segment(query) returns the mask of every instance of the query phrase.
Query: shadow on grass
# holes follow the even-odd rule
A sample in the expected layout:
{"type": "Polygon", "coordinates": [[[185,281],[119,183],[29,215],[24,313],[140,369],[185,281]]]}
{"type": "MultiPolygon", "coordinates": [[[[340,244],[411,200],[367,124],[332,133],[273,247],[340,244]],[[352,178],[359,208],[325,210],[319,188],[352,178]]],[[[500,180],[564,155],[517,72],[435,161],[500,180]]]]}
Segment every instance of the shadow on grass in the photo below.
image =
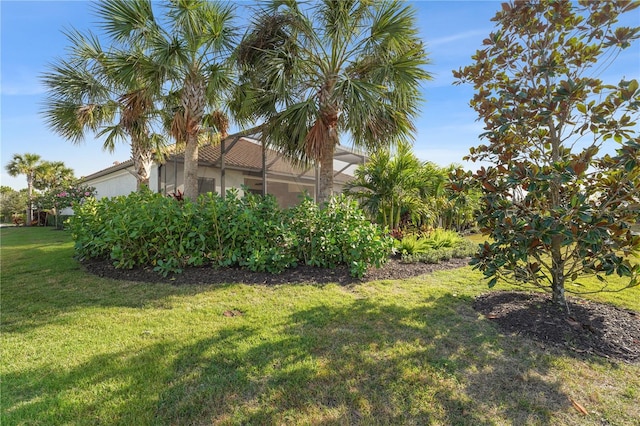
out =
{"type": "Polygon", "coordinates": [[[177,287],[170,284],[153,284],[105,279],[87,273],[81,263],[73,258],[74,253],[69,234],[64,231],[55,231],[51,228],[16,228],[2,231],[2,261],[0,295],[2,302],[0,313],[0,330],[4,333],[24,333],[41,326],[52,325],[65,321],[63,317],[65,313],[83,308],[108,307],[138,308],[161,307],[166,303],[166,298],[174,295],[187,296],[194,295],[207,289],[222,288],[229,286],[223,284],[212,286],[185,286],[177,287]]]}
{"type": "Polygon", "coordinates": [[[166,359],[174,348],[166,344],[158,344],[136,353],[130,353],[123,351],[95,356],[73,368],[69,369],[63,366],[43,367],[18,373],[4,374],[2,380],[2,424],[38,424],[47,425],[70,424],[150,424],[156,397],[161,388],[166,372],[166,359]]]}
{"type": "MultiPolygon", "coordinates": [[[[238,339],[244,339],[253,334],[253,330],[245,327],[236,327],[223,330],[219,335],[190,347],[186,350],[177,343],[152,343],[137,351],[119,351],[95,356],[73,368],[66,368],[62,366],[37,368],[16,374],[5,374],[2,378],[2,391],[3,399],[1,424],[40,424],[47,425],[72,424],[144,425],[151,424],[167,424],[156,416],[158,397],[165,389],[166,383],[194,380],[189,371],[173,371],[172,361],[176,353],[182,353],[181,361],[188,359],[197,360],[206,347],[222,345],[238,339]]],[[[230,392],[228,382],[237,380],[233,361],[219,364],[216,374],[199,378],[198,386],[218,391],[223,395],[230,392]],[[218,388],[208,386],[218,383],[218,388]]],[[[190,389],[189,403],[207,405],[213,401],[197,401],[198,390],[190,389]]],[[[172,413],[181,425],[180,404],[170,407],[172,413]]]]}
{"type": "MultiPolygon", "coordinates": [[[[292,313],[277,322],[251,323],[250,311],[245,317],[229,318],[230,323],[204,337],[140,344],[132,352],[114,349],[111,353],[97,355],[73,367],[49,365],[2,376],[2,424],[26,423],[55,424],[339,424],[441,424],[471,425],[551,423],[553,413],[568,408],[569,401],[551,372],[553,357],[520,337],[502,337],[488,321],[480,319],[471,306],[471,298],[448,295],[426,299],[419,307],[406,308],[399,300],[391,304],[370,298],[345,300],[339,305],[320,305],[292,313]]],[[[162,305],[166,296],[194,294],[212,286],[179,287],[119,282],[88,276],[70,258],[72,250],[66,247],[52,255],[44,245],[30,254],[41,260],[36,267],[24,264],[10,271],[12,280],[8,283],[3,260],[2,311],[2,332],[22,333],[40,325],[61,324],[67,311],[89,306],[140,307],[162,305]]]]}
{"type": "Polygon", "coordinates": [[[176,358],[173,377],[160,397],[155,418],[164,424],[428,424],[485,425],[506,422],[510,424],[549,423],[552,412],[566,408],[570,402],[560,388],[561,383],[549,376],[550,358],[523,342],[504,345],[492,327],[477,318],[467,301],[449,295],[429,301],[424,308],[406,309],[397,305],[381,305],[358,299],[343,309],[322,306],[292,314],[288,323],[275,333],[279,338],[261,342],[261,335],[219,335],[183,349],[176,358]]]}

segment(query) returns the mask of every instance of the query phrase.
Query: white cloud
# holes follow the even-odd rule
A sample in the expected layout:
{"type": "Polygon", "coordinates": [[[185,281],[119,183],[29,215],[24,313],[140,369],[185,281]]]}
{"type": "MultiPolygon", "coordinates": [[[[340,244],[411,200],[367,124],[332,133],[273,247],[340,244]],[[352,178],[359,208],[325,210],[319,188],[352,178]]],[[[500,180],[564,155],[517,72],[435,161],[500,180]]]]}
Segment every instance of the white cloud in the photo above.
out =
{"type": "Polygon", "coordinates": [[[444,37],[437,38],[427,41],[427,47],[436,47],[460,41],[461,40],[472,38],[476,38],[480,36],[486,36],[491,31],[488,29],[483,29],[481,30],[475,30],[467,31],[459,33],[444,37]]]}

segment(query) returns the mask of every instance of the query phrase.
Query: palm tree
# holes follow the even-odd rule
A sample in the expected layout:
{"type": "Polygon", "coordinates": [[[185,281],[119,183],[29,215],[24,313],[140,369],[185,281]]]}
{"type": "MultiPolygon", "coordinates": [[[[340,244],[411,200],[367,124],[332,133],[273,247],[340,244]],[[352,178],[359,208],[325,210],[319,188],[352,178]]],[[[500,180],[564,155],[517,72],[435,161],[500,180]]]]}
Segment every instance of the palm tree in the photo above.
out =
{"type": "Polygon", "coordinates": [[[305,162],[315,162],[320,168],[319,201],[326,201],[333,193],[333,155],[341,133],[349,133],[355,146],[374,150],[406,140],[413,132],[412,120],[418,112],[420,83],[431,76],[422,68],[428,62],[416,25],[412,8],[401,1],[323,0],[303,10],[296,1],[273,0],[265,4],[237,50],[237,59],[243,72],[238,93],[242,97],[234,103],[236,113],[248,120],[265,120],[265,134],[269,141],[305,162]]]}
{"type": "Polygon", "coordinates": [[[397,228],[399,224],[403,213],[408,213],[415,219],[419,219],[425,216],[425,204],[420,192],[424,186],[421,180],[423,163],[411,152],[410,144],[400,143],[395,153],[391,153],[390,149],[382,149],[374,153],[367,162],[356,169],[354,179],[346,184],[344,192],[358,200],[361,206],[369,215],[372,219],[392,229],[397,228]]]}
{"type": "Polygon", "coordinates": [[[26,175],[27,179],[27,194],[28,200],[26,214],[26,226],[30,226],[32,218],[32,206],[34,182],[38,168],[42,165],[41,157],[36,154],[27,153],[23,155],[14,154],[11,161],[6,165],[6,169],[9,175],[15,177],[19,175],[26,175]]]}
{"type": "Polygon", "coordinates": [[[40,164],[37,170],[34,181],[34,188],[41,190],[59,189],[65,186],[71,185],[75,178],[73,169],[66,166],[64,162],[58,161],[51,162],[49,161],[45,161],[40,164]]]}
{"type": "Polygon", "coordinates": [[[142,67],[135,66],[142,48],[139,44],[126,45],[123,49],[114,44],[109,51],[104,51],[98,38],[92,33],[83,34],[77,31],[66,33],[70,42],[69,57],[57,60],[43,76],[44,83],[49,90],[43,113],[50,128],[73,143],[81,143],[85,138],[87,132],[95,132],[97,137],[106,136],[103,149],[113,152],[117,140],[130,139],[131,152],[138,189],[149,184],[151,166],[155,155],[161,154],[164,141],[158,134],[152,133],[151,125],[155,112],[153,88],[146,82],[142,67]]]}
{"type": "Polygon", "coordinates": [[[103,28],[111,39],[127,45],[142,43],[143,48],[136,57],[135,65],[145,76],[149,84],[157,90],[165,90],[166,105],[165,112],[170,111],[170,132],[178,144],[185,146],[184,183],[184,196],[194,200],[198,194],[197,178],[199,141],[210,129],[205,129],[203,125],[205,117],[211,114],[225,97],[225,92],[232,84],[232,72],[227,61],[234,42],[233,7],[202,0],[179,0],[167,2],[163,6],[163,21],[156,17],[150,0],[113,0],[99,4],[97,11],[103,22],[103,28]]]}

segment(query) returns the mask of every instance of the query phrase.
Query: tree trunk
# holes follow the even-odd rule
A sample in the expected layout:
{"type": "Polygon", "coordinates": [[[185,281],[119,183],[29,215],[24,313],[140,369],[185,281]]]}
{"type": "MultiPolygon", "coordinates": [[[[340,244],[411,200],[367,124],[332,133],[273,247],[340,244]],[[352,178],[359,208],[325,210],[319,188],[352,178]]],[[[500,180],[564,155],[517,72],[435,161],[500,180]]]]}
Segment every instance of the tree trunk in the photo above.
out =
{"type": "Polygon", "coordinates": [[[132,158],[134,162],[134,166],[137,183],[137,191],[140,191],[144,187],[149,188],[151,168],[153,163],[152,153],[144,149],[140,143],[132,138],[132,158]]]}
{"type": "MultiPolygon", "coordinates": [[[[562,252],[562,243],[563,237],[556,228],[556,234],[552,236],[551,247],[552,267],[551,265],[552,285],[552,301],[559,306],[566,308],[565,289],[565,278],[564,271],[566,259],[564,259],[562,252]]],[[[549,190],[551,202],[551,209],[554,213],[563,204],[561,193],[562,184],[557,173],[551,181],[549,190]]],[[[554,128],[551,132],[551,140],[552,152],[551,156],[553,164],[557,164],[560,159],[560,148],[561,144],[554,128]]],[[[555,219],[560,222],[560,218],[556,217],[555,219]]]]}
{"type": "Polygon", "coordinates": [[[31,173],[28,177],[28,196],[26,213],[26,217],[25,226],[31,226],[32,216],[32,204],[33,182],[34,177],[31,173]]]}
{"type": "Polygon", "coordinates": [[[140,177],[137,181],[137,185],[136,190],[139,192],[143,187],[145,188],[149,188],[150,182],[150,180],[148,176],[146,179],[140,179],[140,177]]]}
{"type": "Polygon", "coordinates": [[[199,149],[197,135],[189,134],[188,137],[185,148],[184,175],[184,197],[193,201],[197,200],[198,194],[198,155],[199,149]]]}
{"type": "Polygon", "coordinates": [[[186,79],[182,95],[182,103],[184,110],[184,133],[186,136],[186,140],[184,164],[184,197],[194,201],[198,198],[198,150],[199,152],[198,138],[205,108],[206,102],[204,82],[200,76],[193,74],[186,79]]]}
{"type": "Polygon", "coordinates": [[[561,249],[562,236],[553,236],[551,249],[552,259],[552,266],[551,270],[552,278],[552,299],[555,304],[566,309],[565,286],[564,264],[565,262],[562,256],[561,249]]]}
{"type": "Polygon", "coordinates": [[[334,172],[333,163],[334,150],[337,143],[336,138],[330,137],[322,147],[322,155],[320,161],[320,167],[318,203],[324,203],[329,201],[333,194],[333,176],[334,172]]]}

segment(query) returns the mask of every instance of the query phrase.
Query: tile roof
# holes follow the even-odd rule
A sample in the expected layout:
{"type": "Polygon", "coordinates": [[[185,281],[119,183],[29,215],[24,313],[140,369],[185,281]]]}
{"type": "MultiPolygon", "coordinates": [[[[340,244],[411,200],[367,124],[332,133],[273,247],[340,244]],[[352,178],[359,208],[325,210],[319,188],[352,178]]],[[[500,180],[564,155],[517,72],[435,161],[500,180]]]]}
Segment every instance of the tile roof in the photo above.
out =
{"type": "MultiPolygon", "coordinates": [[[[262,146],[258,141],[244,137],[234,141],[228,138],[225,142],[225,148],[227,152],[225,156],[225,167],[231,169],[259,172],[262,170],[262,146]]],[[[306,169],[294,165],[275,149],[267,148],[266,162],[269,173],[288,175],[293,175],[301,177],[314,178],[315,174],[312,166],[306,169]]],[[[202,165],[221,166],[221,144],[214,145],[204,145],[199,148],[199,161],[202,165]]],[[[335,156],[336,160],[352,162],[366,159],[365,155],[340,147],[335,156]]],[[[133,166],[133,160],[128,160],[82,178],[86,180],[96,178],[123,169],[133,166]]],[[[347,181],[352,177],[342,172],[335,176],[336,181],[347,181]]],[[[178,161],[183,161],[184,153],[180,151],[177,155],[178,161]]],[[[175,149],[175,144],[168,147],[170,152],[175,149]]],[[[167,162],[174,157],[169,153],[167,162]]]]}
{"type": "MultiPolygon", "coordinates": [[[[256,140],[242,137],[235,142],[229,139],[225,142],[225,148],[227,152],[225,156],[225,168],[244,170],[258,172],[262,171],[262,145],[256,140]]],[[[266,149],[266,162],[269,173],[302,176],[309,178],[314,178],[315,174],[312,167],[305,168],[294,164],[277,151],[271,148],[266,149]]],[[[221,144],[205,145],[199,148],[199,159],[201,163],[205,163],[219,167],[221,166],[221,144]]],[[[363,162],[366,156],[340,146],[336,151],[335,158],[340,161],[358,161],[363,162]]],[[[352,178],[348,175],[340,172],[335,178],[339,181],[345,181],[352,178]]],[[[183,160],[183,153],[178,153],[177,159],[183,160]]]]}

